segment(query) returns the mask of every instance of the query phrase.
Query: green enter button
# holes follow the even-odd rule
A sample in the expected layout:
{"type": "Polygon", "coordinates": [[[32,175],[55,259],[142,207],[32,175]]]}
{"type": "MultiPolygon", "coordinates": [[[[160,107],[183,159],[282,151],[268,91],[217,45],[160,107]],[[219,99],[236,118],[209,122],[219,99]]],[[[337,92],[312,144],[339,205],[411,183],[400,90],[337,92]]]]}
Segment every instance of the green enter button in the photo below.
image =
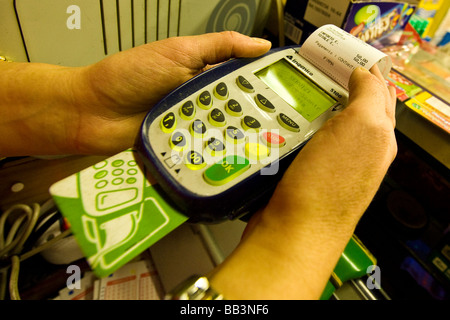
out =
{"type": "Polygon", "coordinates": [[[247,170],[250,166],[249,160],[243,157],[234,155],[230,155],[225,157],[219,162],[213,165],[207,169],[204,173],[204,177],[205,181],[212,185],[219,186],[224,184],[234,179],[241,174],[247,170]]]}

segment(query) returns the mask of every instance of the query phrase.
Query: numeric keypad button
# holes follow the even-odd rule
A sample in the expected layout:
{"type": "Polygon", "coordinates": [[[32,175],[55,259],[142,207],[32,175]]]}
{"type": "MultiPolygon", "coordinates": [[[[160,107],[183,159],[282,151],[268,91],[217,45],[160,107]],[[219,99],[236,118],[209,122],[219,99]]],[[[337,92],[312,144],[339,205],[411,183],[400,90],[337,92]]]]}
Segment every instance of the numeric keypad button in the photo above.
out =
{"type": "Polygon", "coordinates": [[[194,118],[195,114],[195,107],[192,101],[186,101],[180,108],[180,115],[182,119],[187,120],[191,120],[194,118]]]}
{"type": "Polygon", "coordinates": [[[213,156],[215,156],[223,154],[225,151],[225,147],[224,143],[220,140],[216,138],[213,138],[209,139],[206,146],[206,150],[213,156]]]}
{"type": "Polygon", "coordinates": [[[228,126],[225,131],[225,137],[228,142],[231,142],[235,144],[241,143],[243,142],[245,138],[245,134],[239,129],[233,126],[228,126]]]}
{"type": "Polygon", "coordinates": [[[188,168],[192,170],[197,170],[201,169],[206,166],[206,162],[205,162],[203,157],[199,152],[191,150],[192,151],[187,152],[186,157],[186,161],[185,163],[188,168]]]}
{"type": "Polygon", "coordinates": [[[161,120],[161,128],[163,132],[169,133],[173,131],[176,127],[176,118],[174,113],[172,112],[170,112],[164,116],[161,120]]]}
{"type": "Polygon", "coordinates": [[[195,137],[203,137],[207,130],[206,125],[199,119],[195,119],[190,126],[190,133],[195,137]]]}
{"type": "Polygon", "coordinates": [[[205,90],[198,96],[197,101],[197,105],[201,108],[207,110],[211,108],[212,104],[212,99],[211,95],[209,91],[205,90]]]}
{"type": "Polygon", "coordinates": [[[260,122],[256,119],[250,116],[245,116],[242,120],[242,127],[243,127],[245,131],[252,130],[253,130],[258,132],[261,128],[261,126],[260,122]]]}
{"type": "Polygon", "coordinates": [[[223,112],[217,108],[215,108],[209,113],[208,118],[208,120],[211,124],[215,126],[220,127],[224,126],[226,123],[226,121],[225,116],[223,112]]]}
{"type": "Polygon", "coordinates": [[[169,142],[171,148],[176,151],[180,151],[184,149],[187,145],[187,141],[186,137],[182,132],[178,131],[175,131],[171,136],[169,142]]]}
{"type": "Polygon", "coordinates": [[[238,117],[242,115],[243,113],[242,108],[238,101],[234,100],[236,99],[231,99],[226,103],[225,108],[226,112],[232,116],[238,117]]]}
{"type": "Polygon", "coordinates": [[[228,97],[229,93],[227,85],[224,82],[220,82],[219,85],[218,83],[214,89],[214,96],[219,99],[222,100],[226,100],[228,97]]]}

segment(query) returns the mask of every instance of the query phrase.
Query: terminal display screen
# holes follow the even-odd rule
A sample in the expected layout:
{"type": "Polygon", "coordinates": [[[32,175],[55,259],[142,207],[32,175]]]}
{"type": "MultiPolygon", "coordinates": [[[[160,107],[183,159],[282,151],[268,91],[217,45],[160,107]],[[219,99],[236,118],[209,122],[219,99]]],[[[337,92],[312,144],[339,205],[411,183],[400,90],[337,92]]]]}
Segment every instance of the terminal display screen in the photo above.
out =
{"type": "Polygon", "coordinates": [[[255,73],[255,75],[265,83],[287,103],[301,115],[310,122],[314,120],[337,102],[323,90],[305,76],[285,59],[282,59],[274,63],[255,73]]]}

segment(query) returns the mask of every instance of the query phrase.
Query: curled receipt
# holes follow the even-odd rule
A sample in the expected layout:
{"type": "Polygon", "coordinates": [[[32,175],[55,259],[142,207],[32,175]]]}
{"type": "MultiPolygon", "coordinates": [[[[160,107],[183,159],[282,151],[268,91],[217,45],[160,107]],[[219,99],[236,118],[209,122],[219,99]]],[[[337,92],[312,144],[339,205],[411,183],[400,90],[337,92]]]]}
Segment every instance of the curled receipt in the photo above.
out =
{"type": "Polygon", "coordinates": [[[313,34],[309,36],[300,49],[299,54],[303,56],[344,88],[348,90],[348,83],[353,70],[359,67],[363,67],[369,70],[376,62],[385,79],[391,69],[392,63],[389,56],[361,40],[334,25],[328,24],[317,29],[313,34]]]}

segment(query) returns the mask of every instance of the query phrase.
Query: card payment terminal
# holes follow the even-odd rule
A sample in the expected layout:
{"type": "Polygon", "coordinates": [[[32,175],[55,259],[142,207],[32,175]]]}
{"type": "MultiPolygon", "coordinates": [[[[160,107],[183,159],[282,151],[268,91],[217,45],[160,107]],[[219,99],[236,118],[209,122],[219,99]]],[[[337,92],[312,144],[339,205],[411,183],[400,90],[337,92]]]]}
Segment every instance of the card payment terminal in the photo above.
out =
{"type": "Polygon", "coordinates": [[[199,75],[179,87],[154,106],[143,122],[139,135],[137,145],[147,168],[158,182],[167,197],[184,213],[194,221],[213,222],[241,217],[261,207],[269,198],[284,171],[300,149],[326,121],[342,110],[348,99],[348,91],[327,76],[299,54],[299,46],[273,49],[260,58],[230,60],[199,75]]]}

